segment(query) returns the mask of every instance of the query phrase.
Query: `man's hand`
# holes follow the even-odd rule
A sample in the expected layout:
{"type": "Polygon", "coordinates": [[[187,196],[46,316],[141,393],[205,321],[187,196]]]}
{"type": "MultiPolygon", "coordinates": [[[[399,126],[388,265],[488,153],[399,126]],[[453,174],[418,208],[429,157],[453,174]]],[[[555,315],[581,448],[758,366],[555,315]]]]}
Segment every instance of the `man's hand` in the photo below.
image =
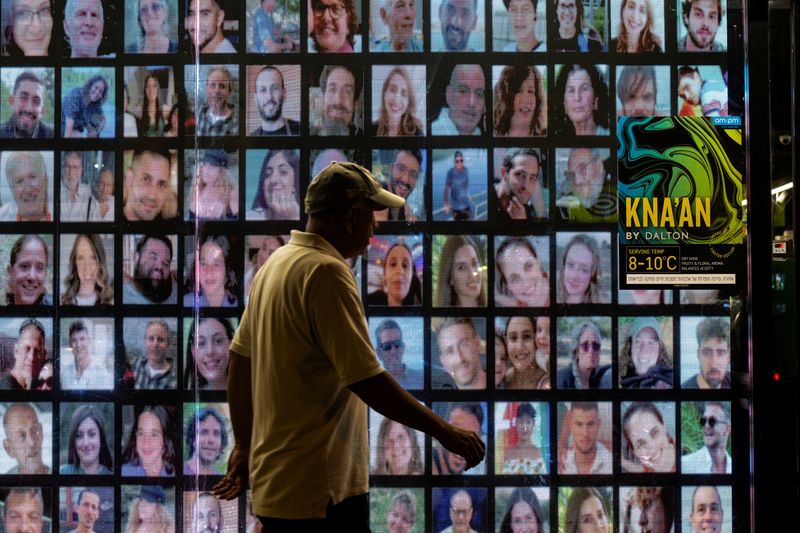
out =
{"type": "Polygon", "coordinates": [[[221,481],[216,484],[212,489],[215,496],[224,500],[231,500],[236,498],[248,488],[249,480],[249,473],[248,464],[249,450],[242,450],[237,443],[233,449],[229,458],[227,472],[221,481]]]}
{"type": "Polygon", "coordinates": [[[439,440],[442,445],[447,449],[465,459],[466,463],[466,470],[474,467],[482,461],[485,455],[485,444],[475,432],[462,429],[451,424],[447,424],[446,431],[444,435],[439,440]]]}

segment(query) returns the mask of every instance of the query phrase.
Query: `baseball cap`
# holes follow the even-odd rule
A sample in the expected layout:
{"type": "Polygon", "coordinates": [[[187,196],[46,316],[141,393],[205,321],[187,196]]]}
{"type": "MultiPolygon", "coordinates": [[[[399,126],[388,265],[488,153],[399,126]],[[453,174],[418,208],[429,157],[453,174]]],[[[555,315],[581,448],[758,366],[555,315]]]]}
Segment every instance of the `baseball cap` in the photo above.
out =
{"type": "Polygon", "coordinates": [[[350,162],[338,162],[334,161],[322,170],[312,181],[308,188],[304,201],[306,213],[311,214],[332,208],[344,206],[363,198],[368,198],[380,206],[376,210],[384,209],[389,207],[396,208],[402,207],[406,202],[403,198],[384,189],[371,172],[358,164],[350,162]]]}
{"type": "Polygon", "coordinates": [[[645,328],[651,328],[656,335],[659,341],[663,342],[662,335],[662,329],[660,324],[655,318],[649,317],[637,317],[634,321],[631,327],[631,338],[635,339],[638,334],[645,328]]]}

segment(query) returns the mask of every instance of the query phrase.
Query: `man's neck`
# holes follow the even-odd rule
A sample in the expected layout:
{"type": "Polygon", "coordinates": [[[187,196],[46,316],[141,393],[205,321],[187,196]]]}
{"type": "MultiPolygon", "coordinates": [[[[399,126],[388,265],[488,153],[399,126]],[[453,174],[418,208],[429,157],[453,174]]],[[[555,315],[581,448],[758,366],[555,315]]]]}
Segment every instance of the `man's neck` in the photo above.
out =
{"type": "Polygon", "coordinates": [[[165,358],[160,361],[154,362],[148,359],[148,366],[153,370],[158,372],[162,372],[165,370],[169,369],[170,365],[168,360],[165,358]]]}
{"type": "Polygon", "coordinates": [[[28,474],[40,475],[44,469],[44,465],[40,457],[35,458],[30,458],[23,462],[19,464],[19,474],[23,475],[28,474]]]}
{"type": "Polygon", "coordinates": [[[214,38],[210,41],[202,48],[201,53],[212,53],[221,45],[224,40],[224,36],[220,30],[215,34],[214,38]]]}
{"type": "Polygon", "coordinates": [[[138,216],[137,216],[129,205],[125,205],[123,208],[123,212],[127,221],[139,221],[139,220],[138,216]]]}
{"type": "Polygon", "coordinates": [[[261,129],[268,132],[273,132],[285,127],[286,122],[284,116],[280,116],[274,120],[262,120],[261,129]]]}
{"type": "Polygon", "coordinates": [[[85,370],[89,367],[89,363],[90,361],[88,360],[82,364],[80,363],[76,360],[76,366],[75,364],[76,371],[76,375],[79,379],[80,378],[82,377],[85,370]]]}
{"type": "Polygon", "coordinates": [[[31,381],[31,375],[24,375],[16,373],[11,370],[10,374],[17,382],[22,388],[27,389],[31,381]]]}
{"type": "Polygon", "coordinates": [[[722,446],[716,446],[712,447],[707,447],[709,453],[712,461],[711,473],[726,473],[727,469],[727,458],[726,449],[722,446]]]}
{"type": "Polygon", "coordinates": [[[710,41],[708,46],[704,47],[698,47],[688,34],[685,39],[685,50],[690,51],[711,51],[713,48],[714,39],[710,41]]]}
{"type": "Polygon", "coordinates": [[[393,51],[403,51],[407,49],[408,45],[408,40],[397,40],[391,39],[391,47],[393,51]]]}
{"type": "Polygon", "coordinates": [[[579,474],[588,474],[591,472],[597,453],[597,445],[595,444],[589,452],[583,452],[575,448],[575,463],[576,469],[579,474]]]}
{"type": "Polygon", "coordinates": [[[559,37],[562,39],[570,39],[576,36],[577,32],[576,26],[575,28],[574,25],[571,29],[561,28],[559,28],[559,37]]]}

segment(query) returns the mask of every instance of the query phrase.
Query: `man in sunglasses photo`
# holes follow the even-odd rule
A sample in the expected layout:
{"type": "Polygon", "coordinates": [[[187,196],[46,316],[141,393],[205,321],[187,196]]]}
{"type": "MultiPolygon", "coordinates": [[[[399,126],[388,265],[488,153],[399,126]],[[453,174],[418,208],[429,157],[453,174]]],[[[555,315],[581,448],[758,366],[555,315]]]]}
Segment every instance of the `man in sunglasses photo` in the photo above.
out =
{"type": "Polygon", "coordinates": [[[375,345],[377,355],[383,366],[398,382],[405,389],[421,389],[423,385],[423,373],[418,369],[409,367],[402,362],[405,351],[405,345],[400,325],[395,320],[387,319],[380,322],[375,331],[375,345]]]}
{"type": "MultiPolygon", "coordinates": [[[[709,401],[705,403],[701,416],[698,421],[703,435],[703,446],[697,450],[682,457],[681,462],[682,474],[732,474],[732,459],[726,450],[731,431],[731,426],[728,402],[709,401]]],[[[683,428],[683,435],[689,434],[688,428],[683,428]]]]}

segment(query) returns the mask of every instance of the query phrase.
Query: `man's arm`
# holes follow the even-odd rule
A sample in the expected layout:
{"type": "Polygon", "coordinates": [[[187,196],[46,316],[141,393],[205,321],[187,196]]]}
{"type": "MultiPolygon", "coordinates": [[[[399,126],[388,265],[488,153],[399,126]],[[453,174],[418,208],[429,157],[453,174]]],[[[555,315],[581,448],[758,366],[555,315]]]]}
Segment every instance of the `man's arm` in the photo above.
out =
{"type": "Polygon", "coordinates": [[[395,421],[433,436],[447,449],[463,457],[467,462],[467,469],[476,466],[485,456],[485,445],[475,432],[463,430],[446,422],[400,386],[390,374],[385,371],[377,375],[352,384],[348,388],[373,409],[386,417],[395,421]]]}
{"type": "Polygon", "coordinates": [[[213,487],[214,494],[219,498],[229,500],[235,498],[247,488],[249,480],[249,471],[248,467],[253,419],[252,393],[250,359],[231,351],[228,373],[228,400],[230,408],[230,417],[235,441],[235,445],[229,458],[227,472],[223,479],[213,487]]]}

